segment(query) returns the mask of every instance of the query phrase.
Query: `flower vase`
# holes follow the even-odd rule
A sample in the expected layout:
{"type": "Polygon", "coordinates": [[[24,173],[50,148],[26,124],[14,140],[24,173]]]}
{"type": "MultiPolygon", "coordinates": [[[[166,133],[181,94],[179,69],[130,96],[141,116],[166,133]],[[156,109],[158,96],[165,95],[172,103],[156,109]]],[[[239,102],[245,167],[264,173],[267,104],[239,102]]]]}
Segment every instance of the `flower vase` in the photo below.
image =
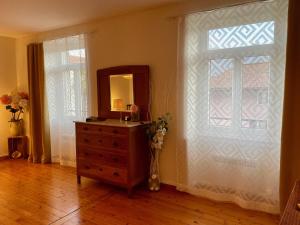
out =
{"type": "Polygon", "coordinates": [[[140,116],[139,107],[137,105],[133,104],[132,104],[130,109],[131,113],[131,121],[136,122],[140,120],[140,116]]]}
{"type": "Polygon", "coordinates": [[[151,148],[151,155],[150,170],[150,174],[148,182],[148,186],[151,191],[159,191],[160,189],[160,185],[159,168],[159,158],[160,150],[155,148],[151,148]]]}
{"type": "Polygon", "coordinates": [[[20,120],[15,120],[17,121],[12,121],[8,122],[10,123],[9,132],[10,130],[10,135],[13,136],[18,136],[22,134],[22,121],[20,120]]]}
{"type": "Polygon", "coordinates": [[[139,111],[135,112],[131,112],[131,120],[132,122],[136,122],[140,120],[140,116],[139,111]]]}

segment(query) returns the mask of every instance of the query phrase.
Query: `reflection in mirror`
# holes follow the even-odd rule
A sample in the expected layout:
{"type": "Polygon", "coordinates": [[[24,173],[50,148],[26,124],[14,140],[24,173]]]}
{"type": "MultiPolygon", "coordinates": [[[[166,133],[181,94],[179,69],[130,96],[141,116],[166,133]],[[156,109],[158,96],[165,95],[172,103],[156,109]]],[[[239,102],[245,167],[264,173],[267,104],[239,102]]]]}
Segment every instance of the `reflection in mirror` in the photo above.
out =
{"type": "Polygon", "coordinates": [[[111,111],[129,111],[131,106],[132,105],[134,101],[133,96],[133,74],[120,74],[118,75],[110,75],[110,95],[111,107],[111,111]]]}

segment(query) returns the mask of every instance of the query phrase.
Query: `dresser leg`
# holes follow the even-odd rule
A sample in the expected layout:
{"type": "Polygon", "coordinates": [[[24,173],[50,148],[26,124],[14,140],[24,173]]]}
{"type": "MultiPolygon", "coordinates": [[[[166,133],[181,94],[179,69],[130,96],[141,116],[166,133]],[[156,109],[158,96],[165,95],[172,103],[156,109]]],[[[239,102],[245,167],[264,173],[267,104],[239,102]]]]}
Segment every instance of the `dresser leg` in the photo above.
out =
{"type": "Polygon", "coordinates": [[[77,183],[80,184],[81,184],[81,176],[77,175],[77,183]]]}

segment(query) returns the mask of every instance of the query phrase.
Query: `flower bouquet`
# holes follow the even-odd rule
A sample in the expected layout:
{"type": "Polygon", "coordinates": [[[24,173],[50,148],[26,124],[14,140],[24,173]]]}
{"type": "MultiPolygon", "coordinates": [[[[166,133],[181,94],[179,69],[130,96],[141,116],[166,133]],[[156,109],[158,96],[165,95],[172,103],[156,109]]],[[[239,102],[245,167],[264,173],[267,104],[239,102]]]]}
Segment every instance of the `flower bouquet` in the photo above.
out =
{"type": "Polygon", "coordinates": [[[168,130],[168,123],[171,118],[170,114],[166,112],[166,114],[160,117],[155,121],[152,122],[149,127],[147,131],[148,138],[149,140],[151,160],[150,163],[150,176],[148,182],[150,191],[158,191],[160,188],[159,167],[159,154],[162,148],[164,141],[164,136],[167,134],[168,130]]]}
{"type": "Polygon", "coordinates": [[[9,121],[10,123],[10,128],[11,134],[12,136],[16,136],[20,134],[22,126],[23,115],[28,105],[29,97],[27,93],[23,92],[14,91],[10,94],[5,94],[0,97],[0,101],[11,114],[11,117],[9,121]]]}
{"type": "Polygon", "coordinates": [[[139,107],[137,105],[133,104],[132,104],[130,109],[131,113],[131,121],[139,121],[140,119],[139,107]]]}

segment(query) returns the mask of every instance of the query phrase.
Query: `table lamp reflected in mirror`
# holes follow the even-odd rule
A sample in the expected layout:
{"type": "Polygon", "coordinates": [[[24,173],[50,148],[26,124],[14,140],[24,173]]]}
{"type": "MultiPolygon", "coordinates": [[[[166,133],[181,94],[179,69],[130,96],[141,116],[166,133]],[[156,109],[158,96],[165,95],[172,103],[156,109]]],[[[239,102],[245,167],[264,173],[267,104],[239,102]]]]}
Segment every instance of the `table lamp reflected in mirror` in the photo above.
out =
{"type": "Polygon", "coordinates": [[[123,99],[113,99],[113,110],[116,111],[122,111],[124,108],[124,103],[123,99]]]}

